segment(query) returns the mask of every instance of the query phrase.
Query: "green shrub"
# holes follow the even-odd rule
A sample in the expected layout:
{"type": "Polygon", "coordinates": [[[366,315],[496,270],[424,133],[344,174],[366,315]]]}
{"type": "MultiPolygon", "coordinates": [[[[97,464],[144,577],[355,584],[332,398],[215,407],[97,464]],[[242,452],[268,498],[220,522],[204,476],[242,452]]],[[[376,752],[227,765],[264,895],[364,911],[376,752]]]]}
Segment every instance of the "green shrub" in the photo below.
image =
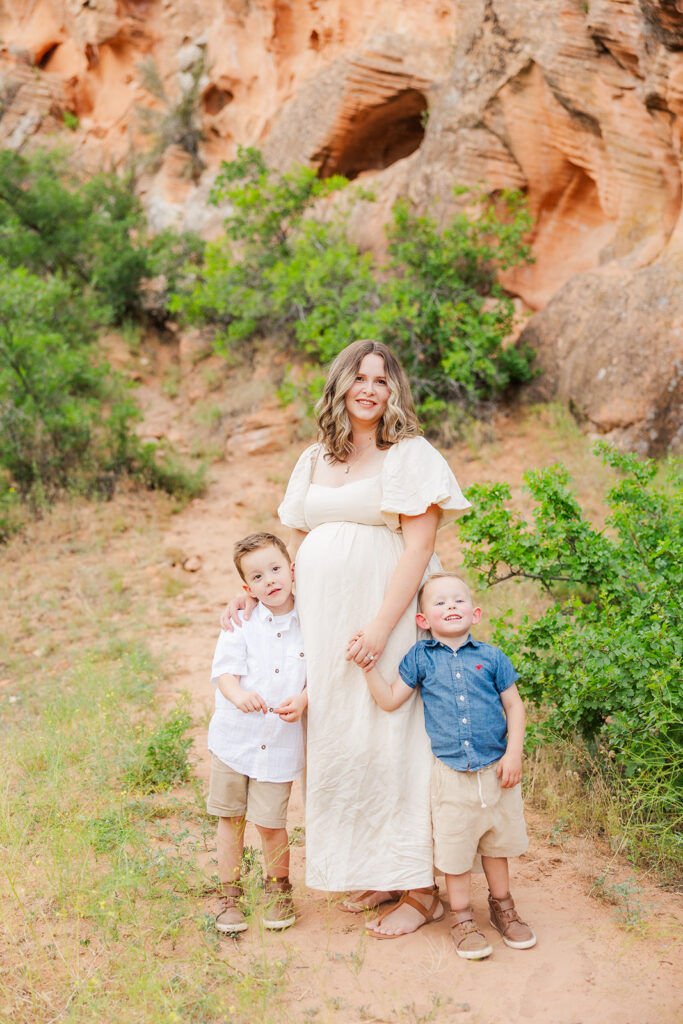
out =
{"type": "Polygon", "coordinates": [[[215,323],[219,330],[218,347],[229,348],[233,343],[247,341],[254,335],[267,333],[273,326],[288,321],[273,307],[272,296],[273,287],[266,283],[265,274],[291,259],[293,240],[305,214],[317,199],[343,186],[347,179],[331,178],[321,183],[312,169],[303,166],[279,177],[268,171],[259,152],[252,148],[239,147],[238,158],[224,164],[214,183],[210,199],[214,204],[229,203],[233,211],[225,219],[226,235],[207,246],[204,265],[198,274],[195,286],[188,294],[178,294],[171,302],[171,311],[181,311],[191,323],[215,323]]]}
{"type": "Polygon", "coordinates": [[[15,494],[31,499],[35,506],[63,492],[111,496],[117,479],[124,473],[139,478],[149,487],[163,489],[184,499],[202,491],[204,471],[188,469],[169,447],[159,448],[141,444],[133,429],[141,414],[131,396],[129,384],[95,356],[91,325],[73,309],[71,284],[57,276],[43,280],[23,269],[11,269],[0,259],[0,468],[6,472],[6,487],[0,500],[0,539],[5,539],[17,522],[15,494]]]}
{"type": "Polygon", "coordinates": [[[190,776],[190,767],[187,754],[193,740],[184,735],[193,723],[188,711],[183,707],[179,707],[170,713],[147,741],[139,761],[130,768],[126,775],[126,782],[132,788],[148,793],[167,790],[188,780],[190,776]]]}
{"type": "Polygon", "coordinates": [[[203,54],[189,69],[189,80],[176,97],[169,97],[153,58],[149,57],[138,65],[142,84],[162,105],[162,110],[143,107],[138,110],[141,131],[152,138],[152,146],[147,156],[152,166],[157,168],[166,149],[172,145],[179,145],[191,158],[191,170],[193,178],[198,178],[204,166],[199,150],[203,136],[200,99],[202,90],[202,80],[206,71],[206,61],[203,54]]]}
{"type": "Polygon", "coordinates": [[[189,467],[177,454],[169,444],[163,442],[158,445],[147,444],[140,447],[136,454],[134,473],[149,489],[165,491],[183,501],[187,501],[203,493],[205,486],[206,468],[203,464],[194,468],[189,467]]]}
{"type": "Polygon", "coordinates": [[[658,833],[672,854],[683,794],[683,687],[682,683],[683,627],[683,492],[680,462],[671,461],[666,480],[659,482],[656,464],[599,445],[602,458],[622,476],[605,497],[611,512],[604,530],[596,530],[585,518],[569,486],[568,474],[562,466],[525,474],[526,486],[535,503],[531,523],[509,508],[510,489],[502,483],[476,486],[467,491],[475,507],[462,521],[466,565],[477,570],[481,582],[490,586],[514,579],[534,579],[546,594],[548,609],[534,621],[527,616],[515,626],[507,614],[497,622],[495,638],[515,659],[525,697],[540,710],[540,721],[531,731],[532,743],[581,736],[593,754],[618,770],[632,796],[632,813],[643,828],[658,833]]]}
{"type": "MultiPolygon", "coordinates": [[[[94,323],[118,323],[151,312],[156,319],[166,317],[167,293],[162,287],[157,296],[147,289],[146,282],[176,265],[192,264],[204,247],[193,237],[168,231],[156,240],[149,239],[144,216],[130,177],[101,173],[82,183],[69,171],[64,154],[38,151],[29,158],[11,151],[0,151],[0,256],[12,267],[23,267],[42,277],[58,274],[72,285],[72,306],[80,307],[87,298],[94,323]]],[[[175,290],[178,284],[178,268],[170,276],[170,286],[175,290]]]]}
{"type": "Polygon", "coordinates": [[[276,333],[326,364],[354,338],[367,337],[389,343],[406,367],[419,410],[428,425],[443,422],[444,412],[455,403],[463,410],[481,410],[484,404],[500,396],[510,384],[530,379],[531,350],[502,344],[512,327],[513,305],[497,282],[496,273],[530,257],[524,238],[532,223],[520,194],[506,191],[495,202],[480,195],[473,196],[477,210],[470,216],[461,214],[442,230],[430,216],[418,217],[404,200],[396,204],[388,234],[388,262],[379,266],[347,239],[347,220],[340,211],[323,223],[315,219],[316,201],[348,183],[337,177],[320,182],[310,168],[302,167],[282,176],[268,170],[258,150],[240,150],[237,160],[224,165],[214,188],[213,201],[231,203],[224,237],[207,247],[205,263],[191,292],[176,296],[170,306],[193,322],[211,322],[217,326],[219,347],[227,348],[260,335],[276,333]]]}
{"type": "Polygon", "coordinates": [[[72,288],[59,277],[43,280],[21,269],[12,269],[0,263],[0,465],[7,470],[20,492],[26,494],[39,485],[48,498],[61,490],[107,490],[107,480],[125,469],[135,444],[132,426],[139,413],[105,363],[95,364],[91,350],[91,333],[86,323],[68,319],[72,288]]]}
{"type": "Polygon", "coordinates": [[[21,505],[21,497],[15,486],[11,484],[9,474],[5,473],[0,476],[0,544],[4,543],[21,529],[24,518],[21,505]]]}

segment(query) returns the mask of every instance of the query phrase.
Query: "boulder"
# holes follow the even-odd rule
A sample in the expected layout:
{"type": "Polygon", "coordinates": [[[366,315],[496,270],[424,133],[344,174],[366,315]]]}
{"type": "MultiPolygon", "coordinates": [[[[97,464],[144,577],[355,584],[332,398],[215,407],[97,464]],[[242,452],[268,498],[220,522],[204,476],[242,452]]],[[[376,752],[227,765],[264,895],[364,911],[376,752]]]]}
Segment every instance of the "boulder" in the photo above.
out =
{"type": "Polygon", "coordinates": [[[226,438],[225,447],[226,457],[263,454],[283,450],[289,447],[296,435],[301,419],[301,415],[294,405],[282,406],[271,403],[238,420],[226,438]]]}
{"type": "Polygon", "coordinates": [[[594,433],[625,448],[648,454],[660,454],[669,449],[681,451],[683,437],[683,254],[636,270],[618,272],[613,269],[575,276],[525,328],[520,338],[535,347],[541,375],[527,390],[528,397],[535,400],[562,399],[594,433]]]}

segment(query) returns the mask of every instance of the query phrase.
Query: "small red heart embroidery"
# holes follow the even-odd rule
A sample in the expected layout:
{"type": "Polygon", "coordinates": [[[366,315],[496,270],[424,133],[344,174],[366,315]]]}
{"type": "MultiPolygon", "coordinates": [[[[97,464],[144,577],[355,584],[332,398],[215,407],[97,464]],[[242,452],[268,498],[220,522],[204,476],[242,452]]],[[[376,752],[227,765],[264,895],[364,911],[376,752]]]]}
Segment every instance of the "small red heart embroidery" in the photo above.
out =
{"type": "Polygon", "coordinates": [[[483,666],[483,665],[480,664],[476,666],[477,670],[481,670],[483,666]]]}

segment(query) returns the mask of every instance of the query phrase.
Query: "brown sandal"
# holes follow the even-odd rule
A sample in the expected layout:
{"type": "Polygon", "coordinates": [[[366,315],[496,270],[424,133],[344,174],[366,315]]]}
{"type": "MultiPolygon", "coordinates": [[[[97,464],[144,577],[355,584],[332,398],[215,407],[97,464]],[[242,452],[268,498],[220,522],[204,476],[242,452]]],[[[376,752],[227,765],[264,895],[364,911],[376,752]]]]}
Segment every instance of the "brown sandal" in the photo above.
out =
{"type": "Polygon", "coordinates": [[[366,927],[365,931],[368,936],[379,939],[396,939],[411,934],[424,925],[444,918],[443,908],[439,896],[439,888],[435,883],[433,887],[421,889],[407,890],[403,892],[399,901],[396,905],[388,908],[376,919],[375,923],[379,924],[383,919],[403,904],[407,904],[417,910],[423,915],[424,919],[413,931],[396,934],[387,934],[379,932],[372,928],[366,927]],[[434,897],[428,908],[422,905],[418,900],[411,896],[411,892],[429,893],[434,897]],[[435,912],[438,907],[442,907],[442,914],[435,918],[435,912]]]}
{"type": "Polygon", "coordinates": [[[358,914],[368,910],[373,910],[386,903],[398,901],[402,895],[402,891],[388,891],[388,897],[371,906],[366,903],[368,898],[383,890],[367,890],[363,892],[354,900],[346,899],[337,906],[341,911],[349,913],[358,914]]]}

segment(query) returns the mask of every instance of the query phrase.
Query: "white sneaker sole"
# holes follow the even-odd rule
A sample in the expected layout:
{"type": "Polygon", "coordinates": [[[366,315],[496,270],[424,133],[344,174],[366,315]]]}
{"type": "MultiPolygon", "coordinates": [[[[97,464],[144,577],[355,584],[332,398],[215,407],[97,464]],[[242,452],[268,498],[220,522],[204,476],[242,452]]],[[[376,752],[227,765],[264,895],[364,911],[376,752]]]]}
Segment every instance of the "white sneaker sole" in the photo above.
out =
{"type": "Polygon", "coordinates": [[[516,942],[508,939],[502,934],[503,941],[508,947],[516,949],[526,949],[535,946],[537,940],[535,936],[522,942],[516,942]]]}
{"type": "Polygon", "coordinates": [[[493,953],[493,948],[489,946],[481,950],[474,951],[460,950],[456,948],[456,954],[463,959],[472,960],[476,960],[483,959],[489,956],[493,953]]]}
{"type": "Polygon", "coordinates": [[[240,933],[248,929],[247,921],[230,925],[227,925],[216,923],[215,926],[218,931],[224,934],[235,934],[240,933]]]}
{"type": "Polygon", "coordinates": [[[271,930],[283,930],[294,925],[297,916],[293,915],[285,920],[269,920],[265,919],[263,922],[264,928],[271,930]]]}

